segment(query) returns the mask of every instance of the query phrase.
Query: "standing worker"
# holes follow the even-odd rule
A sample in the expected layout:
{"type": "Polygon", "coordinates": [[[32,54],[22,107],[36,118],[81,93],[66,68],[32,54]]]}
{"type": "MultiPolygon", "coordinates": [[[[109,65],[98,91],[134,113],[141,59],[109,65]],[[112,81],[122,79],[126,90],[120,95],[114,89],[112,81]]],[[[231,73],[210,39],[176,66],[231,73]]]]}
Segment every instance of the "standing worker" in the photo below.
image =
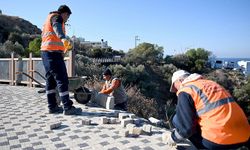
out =
{"type": "Polygon", "coordinates": [[[122,84],[120,79],[117,78],[113,78],[110,69],[107,68],[103,73],[103,77],[105,81],[105,85],[104,83],[102,90],[98,93],[104,94],[111,95],[109,96],[114,96],[114,104],[115,102],[114,109],[116,109],[126,111],[127,111],[127,96],[124,88],[122,84]]]}
{"type": "Polygon", "coordinates": [[[57,11],[50,12],[47,18],[43,27],[42,35],[41,52],[42,58],[46,73],[46,91],[48,103],[49,113],[62,113],[64,108],[64,115],[72,115],[79,114],[82,112],[81,108],[75,108],[72,102],[69,97],[68,84],[68,77],[63,54],[72,48],[71,42],[66,38],[65,27],[65,23],[68,19],[71,14],[71,11],[69,7],[65,5],[61,5],[57,11]],[[57,105],[56,98],[56,86],[63,104],[63,109],[57,105]]]}
{"type": "Polygon", "coordinates": [[[248,145],[250,134],[250,127],[247,119],[243,111],[228,92],[221,86],[215,82],[206,79],[202,76],[195,73],[191,74],[183,70],[180,70],[173,73],[172,80],[172,84],[170,90],[172,92],[177,92],[178,100],[176,109],[176,113],[172,121],[174,129],[170,135],[165,134],[166,143],[170,144],[181,142],[184,138],[188,138],[198,149],[235,149],[244,145],[248,145]]]}

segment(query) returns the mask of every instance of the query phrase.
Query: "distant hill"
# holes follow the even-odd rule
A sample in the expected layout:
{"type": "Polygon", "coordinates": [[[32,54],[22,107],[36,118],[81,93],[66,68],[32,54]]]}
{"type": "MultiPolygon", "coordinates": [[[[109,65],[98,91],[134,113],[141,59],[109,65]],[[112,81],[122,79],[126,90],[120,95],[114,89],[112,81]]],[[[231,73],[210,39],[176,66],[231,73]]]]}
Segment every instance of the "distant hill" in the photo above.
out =
{"type": "Polygon", "coordinates": [[[8,38],[11,32],[12,33],[17,33],[21,35],[22,34],[27,34],[31,36],[39,35],[41,34],[41,30],[35,25],[34,25],[28,21],[23,19],[16,16],[10,16],[2,14],[0,14],[0,43],[4,43],[8,38]]]}

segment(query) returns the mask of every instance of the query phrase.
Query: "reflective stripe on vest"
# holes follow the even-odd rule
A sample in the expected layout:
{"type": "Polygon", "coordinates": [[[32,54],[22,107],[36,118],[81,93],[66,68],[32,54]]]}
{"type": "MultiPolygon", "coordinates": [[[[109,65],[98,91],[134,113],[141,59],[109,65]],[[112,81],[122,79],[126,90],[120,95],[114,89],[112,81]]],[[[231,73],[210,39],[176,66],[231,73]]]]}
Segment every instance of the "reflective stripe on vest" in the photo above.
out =
{"type": "Polygon", "coordinates": [[[231,97],[221,99],[214,102],[210,103],[208,98],[207,97],[202,91],[202,90],[197,87],[198,86],[193,85],[189,85],[184,87],[189,87],[193,89],[200,97],[203,102],[204,106],[205,107],[199,110],[197,110],[198,117],[199,116],[200,116],[205,113],[216,108],[220,106],[231,102],[235,102],[233,98],[231,97]]]}
{"type": "Polygon", "coordinates": [[[199,80],[191,81],[187,83],[184,83],[182,88],[178,90],[177,95],[182,92],[189,94],[193,98],[195,108],[198,116],[197,121],[201,129],[201,134],[203,138],[215,143],[224,145],[241,143],[245,142],[249,139],[250,133],[250,127],[246,116],[243,111],[240,107],[234,100],[230,94],[226,90],[216,83],[209,80],[201,79],[199,80]]]}
{"type": "Polygon", "coordinates": [[[44,42],[40,45],[42,46],[46,46],[55,45],[60,46],[64,46],[62,42],[57,42],[47,41],[49,42],[44,42]]]}
{"type": "MultiPolygon", "coordinates": [[[[42,37],[41,50],[46,51],[59,51],[57,50],[63,51],[65,50],[64,46],[60,38],[57,37],[56,33],[55,33],[51,24],[51,18],[56,15],[60,15],[59,14],[53,13],[51,14],[49,14],[45,23],[43,27],[42,35],[41,35],[42,37]]],[[[65,26],[63,22],[62,24],[62,29],[65,34],[65,26]]]]}
{"type": "Polygon", "coordinates": [[[47,33],[42,33],[42,38],[45,38],[51,35],[56,35],[56,33],[54,32],[45,32],[47,33]]]}

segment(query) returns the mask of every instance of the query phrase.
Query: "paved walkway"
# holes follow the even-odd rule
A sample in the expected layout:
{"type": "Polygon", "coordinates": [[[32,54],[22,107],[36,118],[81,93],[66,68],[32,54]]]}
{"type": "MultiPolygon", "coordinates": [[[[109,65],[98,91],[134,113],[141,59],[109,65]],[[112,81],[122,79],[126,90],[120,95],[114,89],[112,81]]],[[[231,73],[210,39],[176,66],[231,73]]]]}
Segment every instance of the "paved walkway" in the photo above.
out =
{"type": "Polygon", "coordinates": [[[74,101],[75,105],[83,109],[82,115],[78,116],[66,116],[62,114],[48,114],[46,98],[44,98],[44,94],[39,94],[36,92],[40,89],[18,86],[0,85],[0,150],[7,150],[12,149],[21,150],[64,150],[69,149],[76,150],[81,149],[102,150],[106,149],[115,150],[120,150],[127,149],[136,150],[141,149],[145,150],[178,149],[192,149],[192,147],[187,144],[181,144],[177,147],[171,147],[161,142],[161,134],[165,130],[154,127],[153,130],[153,135],[141,135],[137,138],[131,137],[124,137],[119,134],[119,131],[126,129],[119,124],[107,124],[103,125],[98,123],[101,116],[108,116],[112,115],[110,111],[99,108],[85,106],[74,101]],[[62,123],[61,127],[57,129],[51,130],[48,124],[55,121],[61,121],[62,123]],[[95,124],[91,125],[82,125],[82,120],[89,119],[95,124]]]}

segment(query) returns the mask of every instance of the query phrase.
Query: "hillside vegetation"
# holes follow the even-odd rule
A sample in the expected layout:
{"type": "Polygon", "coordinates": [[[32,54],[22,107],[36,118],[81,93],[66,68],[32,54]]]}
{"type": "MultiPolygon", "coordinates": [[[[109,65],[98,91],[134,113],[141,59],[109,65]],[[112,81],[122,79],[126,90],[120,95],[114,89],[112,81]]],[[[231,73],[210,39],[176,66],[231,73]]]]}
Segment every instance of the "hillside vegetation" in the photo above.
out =
{"type": "MultiPolygon", "coordinates": [[[[216,70],[209,68],[210,64],[209,59],[212,55],[210,51],[203,48],[192,49],[188,49],[186,53],[170,56],[163,57],[164,48],[155,44],[145,42],[132,49],[125,53],[121,50],[115,50],[110,47],[104,49],[88,46],[81,44],[80,39],[74,37],[74,50],[76,54],[75,65],[76,63],[76,76],[88,76],[92,79],[86,86],[90,88],[100,89],[101,82],[103,82],[101,72],[107,67],[111,68],[115,76],[121,78],[128,94],[129,103],[128,106],[129,111],[134,113],[138,116],[146,118],[153,117],[164,120],[168,122],[171,117],[174,113],[177,98],[175,94],[169,92],[172,73],[179,69],[184,69],[192,73],[199,73],[212,80],[217,82],[230,92],[243,109],[250,120],[250,78],[237,71],[229,70],[216,70]],[[91,61],[91,58],[111,58],[118,55],[122,57],[122,61],[117,64],[96,64],[91,61]]],[[[32,52],[34,56],[40,56],[40,49],[41,39],[40,35],[41,31],[37,27],[26,21],[20,18],[0,15],[0,57],[9,57],[10,53],[12,52],[21,57],[26,57],[29,52],[32,52]]]]}
{"type": "Polygon", "coordinates": [[[2,14],[0,14],[0,57],[9,57],[9,56],[11,52],[15,52],[18,56],[27,55],[28,52],[29,54],[29,42],[40,36],[41,32],[39,28],[28,21],[18,17],[14,16],[10,16],[2,14]]]}

